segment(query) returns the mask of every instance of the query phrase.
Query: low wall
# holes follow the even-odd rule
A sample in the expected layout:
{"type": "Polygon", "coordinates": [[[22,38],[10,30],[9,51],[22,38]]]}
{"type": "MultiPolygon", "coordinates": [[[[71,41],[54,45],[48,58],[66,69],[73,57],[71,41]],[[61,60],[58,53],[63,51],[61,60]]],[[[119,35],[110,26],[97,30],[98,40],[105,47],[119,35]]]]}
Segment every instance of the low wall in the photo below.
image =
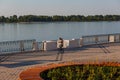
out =
{"type": "Polygon", "coordinates": [[[55,41],[44,41],[44,51],[49,50],[56,50],[57,48],[57,42],[55,41]]]}
{"type": "Polygon", "coordinates": [[[31,68],[21,72],[19,76],[19,79],[17,80],[45,80],[40,77],[40,73],[42,73],[44,71],[54,68],[65,66],[78,65],[83,65],[84,63],[84,65],[88,64],[92,65],[105,66],[120,66],[120,63],[114,62],[90,62],[92,63],[88,62],[86,62],[82,63],[84,62],[80,62],[76,61],[78,62],[68,62],[54,63],[49,64],[41,66],[31,68]]]}

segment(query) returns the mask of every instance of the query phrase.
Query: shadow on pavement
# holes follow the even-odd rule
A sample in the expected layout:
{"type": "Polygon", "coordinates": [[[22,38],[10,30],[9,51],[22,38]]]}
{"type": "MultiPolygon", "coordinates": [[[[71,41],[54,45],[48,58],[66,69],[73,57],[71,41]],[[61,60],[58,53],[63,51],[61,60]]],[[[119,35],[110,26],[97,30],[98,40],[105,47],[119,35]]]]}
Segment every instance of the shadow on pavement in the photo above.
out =
{"type": "Polygon", "coordinates": [[[9,68],[13,68],[20,67],[33,65],[46,63],[47,62],[55,62],[57,60],[35,60],[31,61],[23,61],[9,64],[0,64],[0,66],[3,66],[9,68]]]}
{"type": "MultiPolygon", "coordinates": [[[[57,60],[46,60],[48,59],[44,60],[46,59],[42,60],[31,60],[28,58],[35,58],[45,56],[49,56],[56,55],[58,51],[46,51],[48,52],[43,52],[29,53],[16,54],[9,56],[11,55],[7,56],[9,57],[5,56],[6,57],[8,58],[3,58],[5,57],[3,56],[1,56],[1,60],[3,59],[3,63],[2,61],[0,61],[1,62],[0,65],[1,66],[7,67],[10,68],[14,68],[19,67],[32,65],[41,64],[49,62],[54,62],[57,60]],[[29,59],[25,61],[22,60],[25,59],[29,59]]],[[[91,46],[85,46],[76,48],[66,49],[65,48],[65,53],[64,54],[77,52],[78,51],[88,50],[90,48],[101,48],[97,45],[93,45],[91,46]]],[[[63,53],[62,55],[58,55],[58,58],[59,56],[61,61],[64,56],[63,53]]],[[[109,45],[104,45],[104,47],[109,47],[109,45]]],[[[56,57],[57,59],[57,56],[56,57]]]]}

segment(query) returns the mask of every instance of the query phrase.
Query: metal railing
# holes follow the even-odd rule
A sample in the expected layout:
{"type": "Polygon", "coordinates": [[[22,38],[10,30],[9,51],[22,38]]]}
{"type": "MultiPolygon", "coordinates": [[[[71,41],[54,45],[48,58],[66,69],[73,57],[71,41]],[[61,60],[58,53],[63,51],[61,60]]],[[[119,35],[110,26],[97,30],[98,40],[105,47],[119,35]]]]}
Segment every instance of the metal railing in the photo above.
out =
{"type": "Polygon", "coordinates": [[[82,45],[83,43],[83,47],[85,45],[90,45],[94,44],[98,43],[96,44],[109,43],[116,42],[120,42],[120,34],[108,34],[104,35],[105,34],[101,35],[97,35],[85,36],[82,37],[83,41],[82,45]]]}
{"type": "Polygon", "coordinates": [[[14,41],[10,41],[0,42],[0,54],[5,54],[19,52],[28,51],[32,50],[33,46],[34,45],[32,45],[34,41],[37,41],[34,39],[32,40],[22,40],[14,41]]]}
{"type": "MultiPolygon", "coordinates": [[[[5,54],[19,52],[34,51],[42,51],[51,50],[55,50],[59,47],[58,46],[57,40],[45,41],[40,42],[36,42],[36,40],[34,39],[30,40],[24,40],[12,41],[0,42],[0,54],[5,54]]],[[[82,36],[82,38],[69,40],[64,40],[64,48],[72,48],[79,47],[83,46],[96,44],[109,43],[120,42],[120,34],[107,34],[105,35],[94,35],[86,36],[82,36]]]]}

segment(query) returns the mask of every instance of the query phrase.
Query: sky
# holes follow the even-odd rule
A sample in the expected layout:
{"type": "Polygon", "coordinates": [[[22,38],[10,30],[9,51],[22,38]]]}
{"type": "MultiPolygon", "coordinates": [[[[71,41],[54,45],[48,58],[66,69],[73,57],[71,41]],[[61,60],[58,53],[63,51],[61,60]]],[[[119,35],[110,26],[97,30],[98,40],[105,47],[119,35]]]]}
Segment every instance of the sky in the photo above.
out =
{"type": "Polygon", "coordinates": [[[106,15],[110,14],[115,15],[120,15],[120,0],[0,0],[0,16],[6,16],[19,15],[17,16],[24,15],[46,15],[50,16],[55,15],[65,15],[63,16],[70,15],[106,15]]]}

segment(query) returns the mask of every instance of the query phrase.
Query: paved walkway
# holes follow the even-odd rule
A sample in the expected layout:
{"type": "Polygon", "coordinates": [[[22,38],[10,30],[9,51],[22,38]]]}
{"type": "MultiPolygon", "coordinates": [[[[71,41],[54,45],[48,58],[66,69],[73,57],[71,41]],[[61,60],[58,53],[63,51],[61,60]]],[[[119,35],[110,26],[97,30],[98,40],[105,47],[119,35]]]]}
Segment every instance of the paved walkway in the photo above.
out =
{"type": "MultiPolygon", "coordinates": [[[[0,55],[0,80],[17,80],[20,73],[22,71],[28,68],[35,66],[43,65],[49,63],[53,62],[51,63],[61,62],[58,60],[57,62],[56,58],[57,54],[56,55],[57,51],[50,51],[48,52],[40,52],[28,53],[24,53],[9,55],[4,56],[0,55]]],[[[58,55],[63,59],[60,61],[70,61],[72,60],[83,61],[81,62],[86,61],[105,61],[120,62],[120,43],[115,43],[117,44],[111,44],[107,45],[109,44],[99,45],[87,46],[85,47],[77,48],[66,50],[65,51],[64,55],[62,56],[58,55]]]]}

